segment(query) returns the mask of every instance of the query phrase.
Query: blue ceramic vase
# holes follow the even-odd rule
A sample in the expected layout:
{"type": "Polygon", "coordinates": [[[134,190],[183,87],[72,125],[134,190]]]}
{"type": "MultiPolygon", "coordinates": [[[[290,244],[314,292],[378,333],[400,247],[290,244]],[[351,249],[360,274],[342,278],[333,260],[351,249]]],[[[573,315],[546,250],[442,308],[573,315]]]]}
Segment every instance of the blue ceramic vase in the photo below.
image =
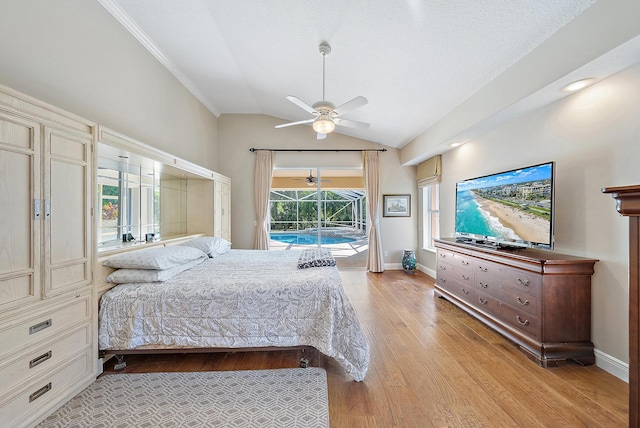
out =
{"type": "Polygon", "coordinates": [[[412,274],[415,272],[417,263],[415,255],[415,250],[405,249],[402,260],[402,265],[404,272],[408,274],[412,274]]]}

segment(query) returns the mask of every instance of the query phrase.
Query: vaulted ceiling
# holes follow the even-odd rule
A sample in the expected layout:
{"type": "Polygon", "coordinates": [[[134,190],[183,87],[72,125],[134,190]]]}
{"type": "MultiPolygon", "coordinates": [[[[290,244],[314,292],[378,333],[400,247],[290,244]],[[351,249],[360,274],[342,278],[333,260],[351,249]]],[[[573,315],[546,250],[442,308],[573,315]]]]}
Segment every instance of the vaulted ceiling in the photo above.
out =
{"type": "Polygon", "coordinates": [[[213,114],[263,114],[281,118],[283,123],[308,119],[311,115],[284,97],[293,95],[310,104],[323,99],[323,62],[317,46],[322,42],[330,43],[332,51],[326,58],[326,99],[339,105],[357,96],[367,97],[368,104],[345,114],[343,118],[370,123],[369,129],[337,128],[337,132],[393,147],[402,148],[442,119],[587,10],[596,0],[477,0],[449,1],[329,0],[321,1],[279,0],[261,1],[239,0],[99,0],[103,5],[180,80],[213,114]]]}

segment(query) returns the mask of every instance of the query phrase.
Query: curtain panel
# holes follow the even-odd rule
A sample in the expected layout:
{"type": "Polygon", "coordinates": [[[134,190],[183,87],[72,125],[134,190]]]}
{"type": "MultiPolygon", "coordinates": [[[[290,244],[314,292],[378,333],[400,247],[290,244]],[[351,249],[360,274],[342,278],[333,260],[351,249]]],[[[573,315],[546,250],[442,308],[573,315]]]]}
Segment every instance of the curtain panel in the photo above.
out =
{"type": "Polygon", "coordinates": [[[254,183],[255,201],[257,224],[254,245],[254,249],[261,250],[269,250],[269,224],[267,223],[268,217],[270,191],[272,176],[272,171],[273,159],[272,152],[267,150],[260,150],[256,152],[256,157],[254,183]]]}
{"type": "Polygon", "coordinates": [[[369,225],[368,238],[369,246],[367,264],[367,269],[371,272],[384,272],[384,262],[379,223],[380,196],[379,191],[379,151],[364,151],[364,165],[365,185],[367,212],[370,220],[369,225]]]}

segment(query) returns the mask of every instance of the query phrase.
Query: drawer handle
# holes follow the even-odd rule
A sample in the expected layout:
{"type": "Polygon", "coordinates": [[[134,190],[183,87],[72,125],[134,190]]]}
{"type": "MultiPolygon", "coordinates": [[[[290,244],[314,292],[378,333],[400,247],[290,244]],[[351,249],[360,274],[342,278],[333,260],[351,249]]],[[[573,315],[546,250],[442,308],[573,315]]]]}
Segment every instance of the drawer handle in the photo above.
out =
{"type": "Polygon", "coordinates": [[[483,268],[482,266],[478,266],[479,270],[483,272],[487,272],[487,268],[483,268]]]}
{"type": "Polygon", "coordinates": [[[461,275],[464,280],[467,281],[471,278],[467,276],[466,277],[463,273],[463,275],[461,275]]]}
{"type": "Polygon", "coordinates": [[[488,300],[486,299],[481,298],[483,297],[479,297],[479,301],[481,304],[485,304],[485,306],[488,302],[488,300]]]}
{"type": "Polygon", "coordinates": [[[440,270],[441,270],[445,271],[446,269],[446,267],[441,265],[440,266],[440,270]]]}
{"type": "Polygon", "coordinates": [[[51,382],[39,389],[33,393],[29,396],[29,401],[30,403],[34,401],[52,389],[52,384],[51,382]]]}
{"type": "Polygon", "coordinates": [[[446,279],[445,278],[441,278],[440,281],[442,283],[446,283],[446,279]]]}
{"type": "Polygon", "coordinates": [[[52,352],[51,350],[46,353],[39,356],[33,359],[29,362],[29,367],[30,369],[46,361],[51,358],[52,358],[52,352]]]}
{"type": "Polygon", "coordinates": [[[461,264],[464,266],[468,266],[469,264],[470,263],[463,260],[461,260],[461,264]]]}
{"type": "Polygon", "coordinates": [[[480,282],[479,283],[479,284],[481,287],[486,289],[487,287],[488,289],[488,284],[487,284],[480,282]]]}
{"type": "Polygon", "coordinates": [[[518,314],[516,317],[518,322],[522,325],[525,326],[529,325],[529,320],[522,320],[518,314]]]}
{"type": "Polygon", "coordinates": [[[464,288],[461,289],[461,290],[463,293],[468,295],[469,294],[469,290],[468,290],[464,288]]]}
{"type": "Polygon", "coordinates": [[[47,328],[52,326],[52,319],[48,319],[48,320],[42,322],[34,325],[29,328],[29,335],[34,334],[47,328]]]}
{"type": "Polygon", "coordinates": [[[522,280],[521,278],[517,278],[517,280],[520,284],[524,286],[528,286],[529,285],[529,281],[528,279],[522,280]]]}
{"type": "Polygon", "coordinates": [[[517,302],[522,305],[525,306],[529,305],[529,301],[528,300],[524,300],[524,302],[518,295],[517,300],[517,302]]]}
{"type": "Polygon", "coordinates": [[[446,258],[446,255],[442,253],[441,253],[438,255],[442,258],[446,258]]]}

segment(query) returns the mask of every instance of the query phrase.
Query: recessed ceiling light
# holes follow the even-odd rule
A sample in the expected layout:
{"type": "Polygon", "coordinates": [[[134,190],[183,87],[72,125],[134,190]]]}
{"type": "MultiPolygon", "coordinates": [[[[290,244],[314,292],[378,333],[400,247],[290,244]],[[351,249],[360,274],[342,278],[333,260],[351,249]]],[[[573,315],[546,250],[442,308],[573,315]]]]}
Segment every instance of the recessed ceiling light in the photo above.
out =
{"type": "Polygon", "coordinates": [[[463,144],[460,142],[454,142],[449,145],[452,147],[457,147],[463,144]]]}
{"type": "Polygon", "coordinates": [[[571,83],[565,86],[562,90],[566,92],[574,92],[582,89],[594,83],[596,79],[594,78],[586,78],[571,83]]]}

